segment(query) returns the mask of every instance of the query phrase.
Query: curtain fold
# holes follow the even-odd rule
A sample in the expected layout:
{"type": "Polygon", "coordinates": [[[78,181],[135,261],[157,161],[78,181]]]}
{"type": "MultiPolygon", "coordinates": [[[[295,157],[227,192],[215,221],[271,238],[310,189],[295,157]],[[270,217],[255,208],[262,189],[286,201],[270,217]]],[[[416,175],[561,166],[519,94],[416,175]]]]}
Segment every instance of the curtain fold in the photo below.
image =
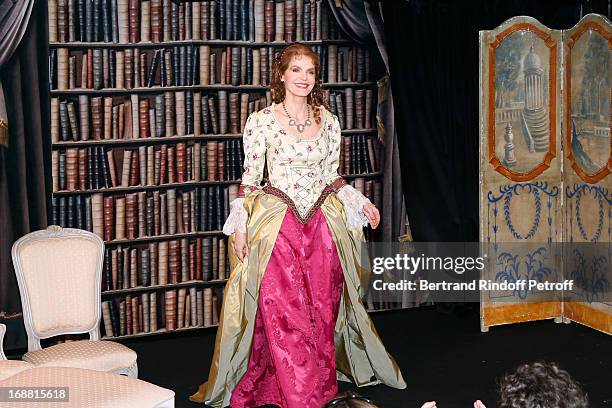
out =
{"type": "Polygon", "coordinates": [[[0,232],[0,306],[0,320],[9,326],[5,343],[6,349],[25,348],[26,339],[21,317],[21,303],[11,258],[11,248],[14,241],[29,232],[46,227],[51,194],[51,142],[49,136],[49,113],[47,7],[46,2],[36,1],[34,5],[22,39],[12,55],[0,66],[0,80],[4,84],[3,95],[5,99],[8,122],[8,146],[0,146],[0,232]]]}
{"type": "Polygon", "coordinates": [[[378,95],[377,122],[384,145],[384,174],[383,178],[384,184],[381,213],[385,214],[381,221],[381,239],[386,242],[397,241],[399,236],[406,232],[406,217],[397,139],[395,128],[394,108],[389,76],[389,65],[384,36],[384,30],[381,10],[377,3],[360,0],[343,0],[338,8],[335,0],[328,0],[329,5],[336,20],[341,28],[349,38],[361,45],[375,44],[384,63],[386,74],[378,83],[378,95]]]}

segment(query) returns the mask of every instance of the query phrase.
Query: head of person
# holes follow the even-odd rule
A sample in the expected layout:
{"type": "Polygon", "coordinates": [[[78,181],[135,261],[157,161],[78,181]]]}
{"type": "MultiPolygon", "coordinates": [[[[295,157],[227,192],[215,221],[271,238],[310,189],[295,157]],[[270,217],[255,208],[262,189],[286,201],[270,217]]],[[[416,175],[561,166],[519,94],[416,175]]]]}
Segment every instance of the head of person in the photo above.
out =
{"type": "Polygon", "coordinates": [[[331,400],[327,402],[324,408],[380,408],[373,401],[366,397],[361,396],[353,391],[347,391],[335,397],[331,400]]]}
{"type": "Polygon", "coordinates": [[[555,363],[541,362],[521,364],[513,373],[506,374],[499,383],[500,389],[500,397],[499,408],[588,408],[588,399],[578,383],[574,381],[568,372],[558,367],[555,363]]]}
{"type": "Polygon", "coordinates": [[[310,106],[317,124],[319,124],[321,119],[319,110],[315,108],[322,105],[327,107],[321,84],[320,73],[320,61],[318,56],[309,46],[299,43],[294,43],[287,46],[279,52],[274,61],[272,71],[271,84],[270,84],[272,100],[275,103],[280,103],[284,101],[288,94],[299,97],[306,97],[307,102],[310,106]]]}

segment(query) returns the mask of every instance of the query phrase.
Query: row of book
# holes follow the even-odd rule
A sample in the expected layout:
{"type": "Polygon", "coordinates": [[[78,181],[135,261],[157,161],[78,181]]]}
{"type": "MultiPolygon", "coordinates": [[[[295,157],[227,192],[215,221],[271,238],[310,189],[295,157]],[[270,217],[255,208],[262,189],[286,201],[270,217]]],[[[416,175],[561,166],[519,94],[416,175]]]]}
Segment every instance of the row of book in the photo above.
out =
{"type": "Polygon", "coordinates": [[[136,149],[108,149],[102,146],[92,146],[80,148],[70,148],[52,151],[52,169],[53,191],[80,191],[116,187],[145,186],[156,186],[177,183],[207,181],[225,181],[238,180],[242,175],[244,159],[242,140],[238,139],[199,142],[189,145],[183,142],[175,145],[141,146],[136,149]]]}
{"type": "MultiPolygon", "coordinates": [[[[78,100],[51,98],[51,142],[146,138],[209,134],[241,134],[249,114],[263,108],[271,103],[271,97],[268,91],[267,95],[221,91],[212,94],[187,91],[166,92],[156,95],[144,95],[132,94],[129,99],[122,97],[91,97],[87,95],[79,95],[78,100]]],[[[342,130],[367,129],[372,127],[373,89],[354,89],[350,87],[342,91],[325,92],[331,112],[338,116],[342,130]]]]}
{"type": "Polygon", "coordinates": [[[115,240],[134,240],[139,238],[163,237],[168,235],[221,230],[229,212],[229,203],[237,194],[238,185],[224,186],[217,185],[193,188],[182,191],[173,188],[163,191],[142,192],[113,196],[105,196],[101,193],[96,193],[89,196],[75,195],[53,197],[53,223],[65,227],[84,229],[95,233],[109,243],[115,240]]]}
{"type": "Polygon", "coordinates": [[[338,28],[328,9],[327,2],[322,0],[220,0],[198,1],[146,0],[48,0],[49,42],[94,42],[98,41],[122,43],[225,39],[262,42],[281,41],[287,42],[316,40],[338,37],[338,28]]]}
{"type": "Polygon", "coordinates": [[[227,260],[227,240],[223,237],[204,237],[200,238],[152,242],[145,246],[106,248],[102,287],[104,291],[117,290],[173,284],[196,281],[214,281],[226,279],[229,273],[229,264],[227,260]]]}
{"type": "Polygon", "coordinates": [[[145,293],[107,300],[102,302],[102,332],[104,337],[114,337],[157,332],[162,330],[169,331],[191,327],[205,327],[214,326],[218,324],[223,295],[223,288],[202,288],[190,287],[145,293]]]}
{"type": "MultiPolygon", "coordinates": [[[[169,86],[247,85],[266,86],[270,84],[274,59],[280,51],[272,47],[247,47],[237,46],[217,47],[206,45],[177,45],[164,48],[141,50],[137,48],[116,49],[100,48],[89,48],[84,51],[65,48],[54,48],[50,50],[49,70],[51,89],[63,90],[74,89],[128,89],[158,86],[164,87],[169,86]]],[[[319,55],[321,69],[320,76],[323,83],[364,82],[369,77],[370,57],[368,51],[361,47],[328,45],[312,47],[313,51],[319,55]]]]}

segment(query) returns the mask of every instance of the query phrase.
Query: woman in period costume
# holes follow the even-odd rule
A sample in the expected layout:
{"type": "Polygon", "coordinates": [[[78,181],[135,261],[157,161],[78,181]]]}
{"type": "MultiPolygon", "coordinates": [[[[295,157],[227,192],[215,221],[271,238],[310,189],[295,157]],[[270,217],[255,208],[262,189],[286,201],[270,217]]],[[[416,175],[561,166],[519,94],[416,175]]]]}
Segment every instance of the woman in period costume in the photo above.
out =
{"type": "Polygon", "coordinates": [[[215,407],[250,408],[271,404],[284,408],[320,408],[338,392],[337,380],[351,381],[359,387],[382,383],[395,388],[407,387],[398,366],[385,349],[361,301],[363,290],[360,279],[367,269],[361,256],[361,245],[364,240],[363,227],[370,223],[375,229],[379,222],[379,212],[373,204],[338,175],[341,131],[338,119],[325,106],[319,75],[319,58],[308,46],[296,43],[285,48],[275,60],[271,81],[272,105],[250,115],[244,129],[245,167],[238,196],[230,205],[231,210],[223,230],[229,237],[231,274],[226,285],[213,359],[208,378],[189,399],[215,407]],[[264,187],[259,187],[267,159],[268,178],[264,187]]]}

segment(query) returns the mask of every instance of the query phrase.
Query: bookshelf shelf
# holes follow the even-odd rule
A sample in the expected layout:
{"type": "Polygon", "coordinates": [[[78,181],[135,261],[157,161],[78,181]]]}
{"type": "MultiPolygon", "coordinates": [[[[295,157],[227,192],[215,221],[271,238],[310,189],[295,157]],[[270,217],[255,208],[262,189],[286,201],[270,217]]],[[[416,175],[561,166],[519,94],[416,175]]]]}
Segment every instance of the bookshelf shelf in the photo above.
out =
{"type": "Polygon", "coordinates": [[[158,185],[153,185],[121,187],[115,187],[99,189],[94,189],[71,191],[57,191],[52,194],[58,196],[65,196],[83,194],[108,193],[129,193],[145,191],[162,190],[177,188],[180,189],[188,189],[202,186],[221,185],[240,184],[240,180],[224,180],[222,181],[190,181],[179,183],[173,183],[158,185]]]}
{"type": "Polygon", "coordinates": [[[146,292],[159,290],[183,288],[220,285],[226,283],[228,279],[218,279],[216,280],[211,280],[207,281],[199,280],[193,280],[177,283],[171,283],[163,285],[147,286],[140,286],[132,288],[112,290],[103,291],[101,296],[114,296],[124,294],[129,294],[146,292]]]}
{"type": "Polygon", "coordinates": [[[111,336],[102,336],[100,340],[120,340],[138,338],[146,337],[156,335],[174,333],[195,331],[200,330],[213,328],[217,328],[219,324],[213,324],[208,326],[191,326],[182,328],[178,328],[173,330],[161,329],[155,331],[147,332],[143,332],[129,335],[111,336]]]}
{"type": "Polygon", "coordinates": [[[214,231],[201,231],[185,233],[169,234],[138,238],[130,240],[131,239],[116,239],[104,242],[106,247],[115,246],[120,246],[142,244],[156,242],[175,240],[186,238],[211,237],[223,235],[223,232],[219,230],[214,231]]]}
{"type": "MultiPolygon", "coordinates": [[[[87,140],[85,141],[64,141],[52,143],[52,148],[65,148],[91,146],[109,146],[113,147],[130,146],[138,146],[152,144],[162,144],[177,143],[193,141],[218,140],[223,139],[242,139],[243,135],[240,133],[233,134],[230,133],[226,134],[210,134],[197,136],[193,135],[162,137],[154,137],[130,139],[87,140]]],[[[377,129],[367,128],[365,129],[358,129],[342,130],[342,135],[349,136],[367,134],[377,134],[377,129]]]]}
{"type": "Polygon", "coordinates": [[[271,94],[269,85],[274,59],[280,49],[300,37],[319,56],[325,97],[333,114],[338,116],[342,129],[339,173],[381,208],[383,151],[376,126],[377,81],[372,81],[374,65],[369,50],[342,36],[326,0],[304,2],[263,0],[242,3],[236,0],[178,2],[167,0],[105,0],[100,2],[49,0],[49,72],[53,190],[53,224],[87,229],[106,239],[102,287],[111,289],[102,291],[103,339],[125,339],[216,328],[225,286],[229,275],[228,240],[221,230],[239,186],[244,158],[242,136],[247,116],[271,104],[271,94]],[[172,281],[174,276],[209,277],[213,279],[149,286],[145,283],[172,281]],[[169,180],[193,180],[184,182],[163,183],[169,180]],[[158,235],[162,232],[195,231],[158,235]]]}
{"type": "MultiPolygon", "coordinates": [[[[247,91],[264,91],[268,89],[268,86],[258,85],[242,85],[220,84],[212,84],[209,85],[164,86],[140,87],[129,89],[109,88],[97,90],[86,88],[79,88],[62,90],[54,89],[51,90],[51,96],[62,96],[89,95],[104,96],[117,95],[150,94],[157,94],[165,92],[187,91],[191,90],[198,91],[213,91],[224,90],[247,91]]],[[[371,88],[376,86],[376,82],[337,82],[335,83],[326,83],[322,86],[329,88],[335,88],[356,87],[371,88]]]]}
{"type": "MultiPolygon", "coordinates": [[[[177,41],[149,42],[127,43],[88,42],[53,42],[49,43],[49,48],[69,48],[73,49],[94,48],[115,48],[119,49],[126,48],[159,48],[177,46],[187,46],[191,45],[196,46],[202,45],[219,46],[265,47],[285,47],[288,43],[284,41],[263,42],[232,40],[179,40],[177,41]]],[[[300,42],[312,46],[319,45],[351,45],[351,41],[340,39],[335,40],[321,40],[302,41],[300,42]]]]}

